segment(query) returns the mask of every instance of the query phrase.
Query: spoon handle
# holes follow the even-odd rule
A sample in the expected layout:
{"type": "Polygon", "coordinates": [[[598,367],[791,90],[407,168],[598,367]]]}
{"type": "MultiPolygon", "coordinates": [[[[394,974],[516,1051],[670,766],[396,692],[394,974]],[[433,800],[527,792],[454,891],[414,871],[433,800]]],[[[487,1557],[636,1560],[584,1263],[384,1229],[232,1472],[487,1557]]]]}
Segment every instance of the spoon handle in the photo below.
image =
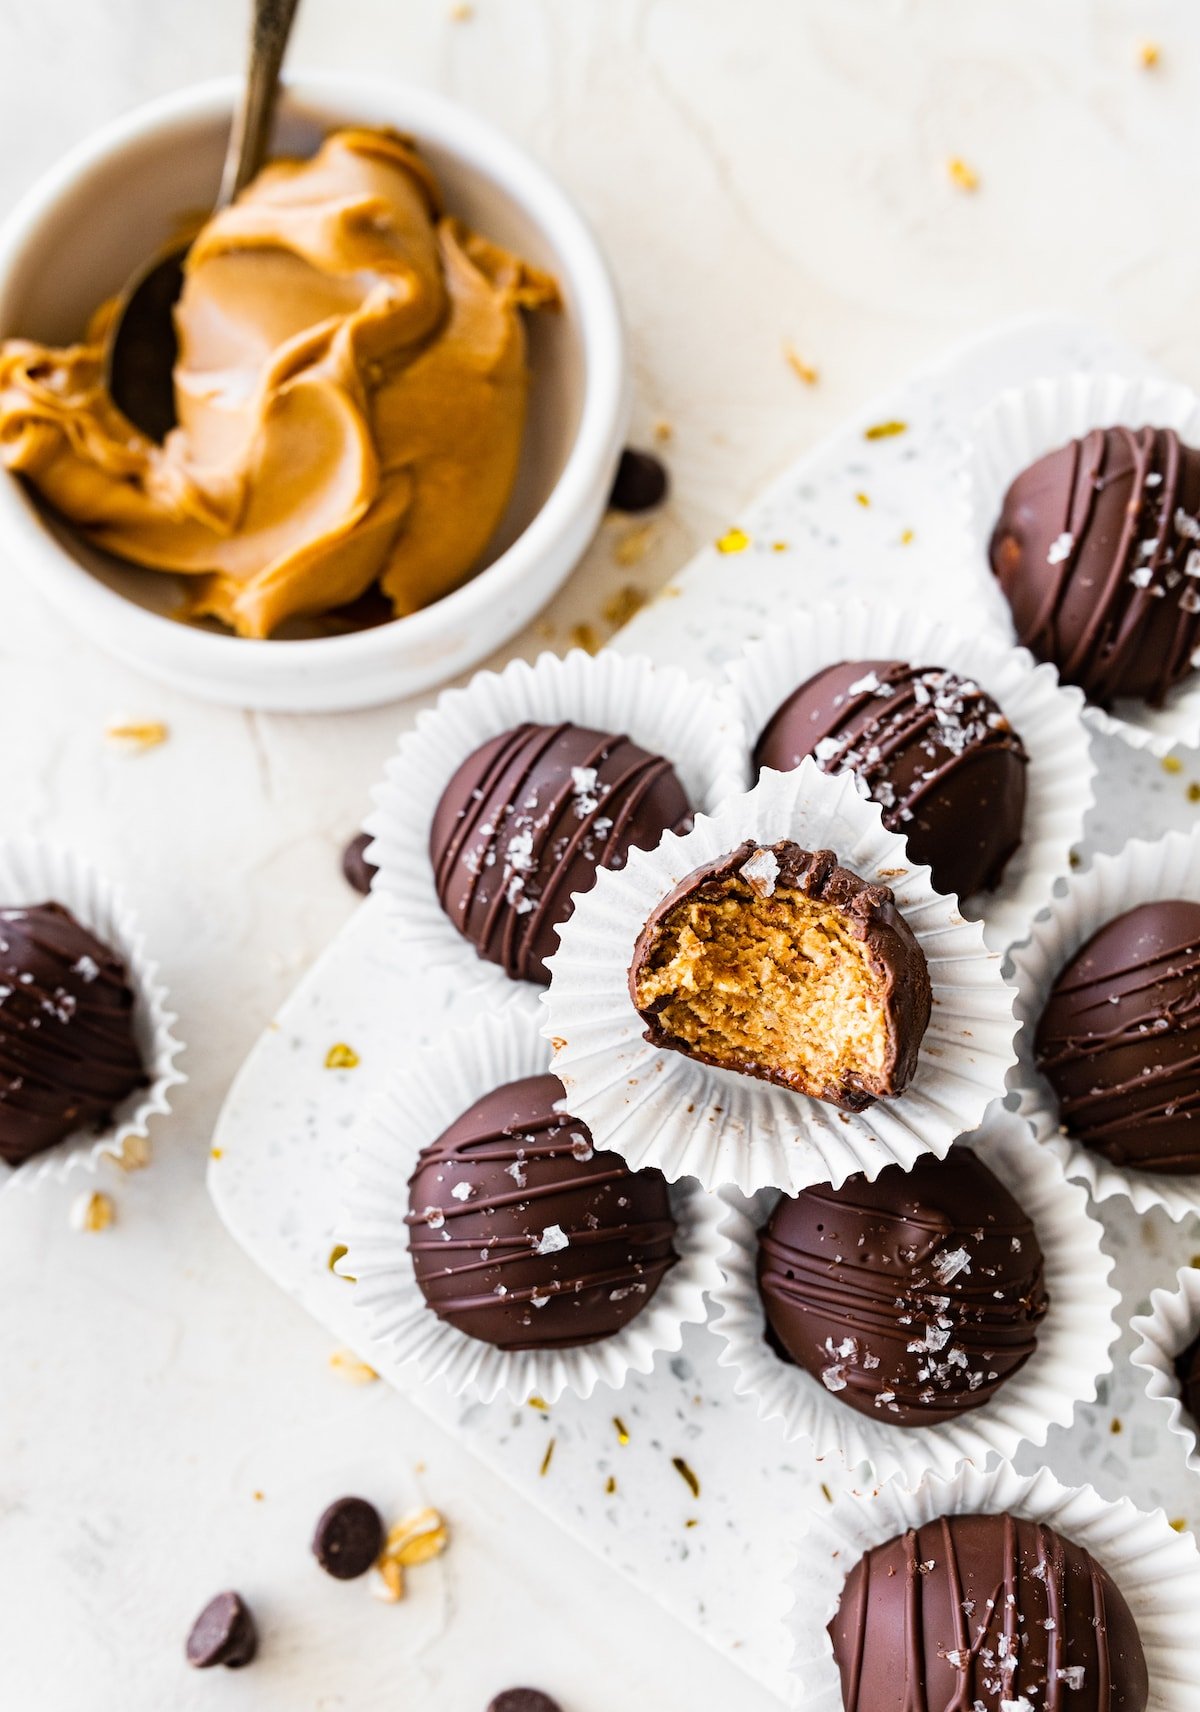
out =
{"type": "Polygon", "coordinates": [[[299,0],[254,0],[251,28],[249,66],[243,99],[233,121],[216,207],[227,207],[259,170],[265,157],[276,102],[279,75],[299,0]]]}

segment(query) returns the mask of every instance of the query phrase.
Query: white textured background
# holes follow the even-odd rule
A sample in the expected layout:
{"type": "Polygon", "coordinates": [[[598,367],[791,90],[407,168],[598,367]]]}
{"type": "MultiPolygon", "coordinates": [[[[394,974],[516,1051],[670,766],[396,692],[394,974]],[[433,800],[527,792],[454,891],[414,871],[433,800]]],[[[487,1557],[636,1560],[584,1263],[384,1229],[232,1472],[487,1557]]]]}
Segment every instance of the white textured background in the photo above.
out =
{"type": "MultiPolygon", "coordinates": [[[[68,1230],[70,1186],[0,1201],[0,1704],[46,1712],[150,1712],[197,1707],[482,1712],[491,1693],[517,1679],[539,1682],[575,1711],[762,1712],[774,1702],[563,1539],[380,1386],[355,1391],[329,1373],[326,1338],[256,1273],[219,1228],[201,1186],[210,1126],[230,1075],[290,984],[354,906],[336,864],[407,709],[324,719],[237,715],[176,698],[71,636],[0,564],[0,824],[67,839],[88,850],[136,898],[182,1015],[191,1080],[145,1174],[110,1177],[120,1223],[98,1237],[68,1230]],[[321,1577],[306,1557],[308,1527],[328,1499],[349,1488],[397,1509],[426,1496],[452,1518],[456,1542],[395,1610],[321,1577]],[[204,1597],[238,1584],[260,1612],[269,1646],[250,1673],[194,1677],[179,1662],[183,1634],[204,1597]],[[143,757],[114,754],[102,733],[116,714],[167,721],[170,742],[143,757]]],[[[610,525],[528,646],[565,645],[575,623],[605,631],[604,609],[619,589],[663,582],[775,472],[879,387],[960,336],[1025,307],[1068,307],[1107,322],[1189,382],[1199,383],[1200,17],[1190,0],[836,0],[477,0],[471,20],[453,22],[448,0],[304,0],[293,63],[408,76],[474,104],[552,166],[594,220],[616,268],[632,323],[640,431],[669,420],[675,499],[635,565],[618,562],[629,525],[610,525]],[[787,338],[822,371],[818,387],[803,387],[780,354],[787,338]],[[951,154],[981,174],[973,197],[946,182],[951,154]],[[1138,67],[1138,42],[1161,41],[1159,69],[1138,67]]],[[[0,207],[86,130],[145,98],[237,64],[242,0],[0,0],[0,207]]]]}

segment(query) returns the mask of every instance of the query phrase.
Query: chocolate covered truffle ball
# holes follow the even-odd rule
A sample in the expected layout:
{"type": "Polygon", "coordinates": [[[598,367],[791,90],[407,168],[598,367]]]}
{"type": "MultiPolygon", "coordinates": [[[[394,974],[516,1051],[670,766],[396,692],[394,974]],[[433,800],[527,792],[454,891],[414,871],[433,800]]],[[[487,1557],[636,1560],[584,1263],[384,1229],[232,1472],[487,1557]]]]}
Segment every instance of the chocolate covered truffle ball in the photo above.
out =
{"type": "Polygon", "coordinates": [[[439,901],[452,922],[486,960],[499,964],[512,977],[546,983],[546,961],[558,947],[557,928],[570,917],[576,896],[592,887],[597,868],[622,868],[631,848],[653,848],[666,830],[683,830],[690,822],[690,807],[672,765],[624,737],[566,724],[523,724],[489,741],[467,759],[448,784],[432,821],[430,851],[439,901]]]}
{"type": "Polygon", "coordinates": [[[1200,1425],[1200,1336],[1197,1336],[1176,1358],[1175,1369],[1183,1405],[1195,1424],[1200,1425]]]}
{"type": "Polygon", "coordinates": [[[880,1096],[900,1093],[912,1077],[932,1005],[926,958],[888,888],[868,883],[840,865],[831,851],[810,852],[787,840],[761,848],[752,841],[688,877],[656,909],[637,940],[629,973],[630,994],[652,1044],[775,1083],[852,1111],[862,1110],[880,1096]]]}
{"type": "Polygon", "coordinates": [[[956,1147],[943,1162],[926,1155],[908,1172],[891,1165],[872,1183],[857,1174],[836,1190],[825,1184],[780,1200],[759,1237],[758,1281],[772,1339],[785,1355],[822,1382],[839,1401],[862,1413],[902,1428],[933,1425],[985,1404],[1034,1352],[1039,1325],[1047,1310],[1042,1254],[1030,1218],[989,1169],[968,1149],[956,1147]]]}
{"type": "Polygon", "coordinates": [[[612,1336],[641,1313],[676,1260],[673,1244],[675,1228],[666,1181],[656,1169],[632,1171],[618,1155],[595,1151],[587,1127],[554,1107],[564,1098],[561,1082],[548,1073],[507,1084],[475,1103],[440,1138],[422,1151],[409,1183],[409,1245],[418,1284],[434,1314],[466,1334],[506,1350],[572,1348],[612,1336]]]}
{"type": "Polygon", "coordinates": [[[930,865],[936,889],[964,897],[997,885],[1021,838],[1025,804],[1027,755],[997,703],[974,682],[942,669],[889,660],[861,660],[833,665],[806,681],[779,707],[759,737],[754,753],[755,767],[789,771],[811,754],[826,773],[854,772],[883,811],[884,824],[907,839],[912,860],[930,865]]]}
{"type": "Polygon", "coordinates": [[[990,544],[991,565],[1010,607],[1018,639],[1040,659],[1054,662],[1063,681],[1078,685],[1091,700],[1103,706],[1122,696],[1161,706],[1170,690],[1191,676],[1193,655],[1200,640],[1200,452],[1183,444],[1171,429],[1097,429],[1038,460],[1010,485],[990,544]]]}
{"type": "Polygon", "coordinates": [[[1168,899],[1140,905],[1106,924],[1079,950],[1058,975],[1035,1032],[1035,1059],[1058,1099],[1062,1129],[1075,1140],[1117,1165],[1175,1176],[1200,1171],[1200,903],[1168,899]]]}
{"type": "Polygon", "coordinates": [[[1124,1597],[1106,1570],[1084,1549],[1041,1523],[1005,1515],[941,1516],[870,1550],[851,1570],[829,1629],[846,1712],[1010,1712],[1026,1707],[1041,1712],[1145,1712],[1149,1694],[1147,1665],[1137,1628],[1124,1597]]]}
{"type": "Polygon", "coordinates": [[[120,958],[56,902],[29,907],[0,909],[0,1158],[14,1167],[83,1127],[102,1127],[122,1101],[147,1081],[134,1032],[135,999],[120,958]]]}

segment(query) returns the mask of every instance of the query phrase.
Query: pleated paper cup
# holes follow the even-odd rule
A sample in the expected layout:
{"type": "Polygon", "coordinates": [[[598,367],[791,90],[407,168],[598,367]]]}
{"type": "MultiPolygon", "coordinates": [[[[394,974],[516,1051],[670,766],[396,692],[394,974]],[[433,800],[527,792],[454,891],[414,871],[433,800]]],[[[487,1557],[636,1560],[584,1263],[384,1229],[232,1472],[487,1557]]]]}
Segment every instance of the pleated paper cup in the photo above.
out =
{"type": "Polygon", "coordinates": [[[167,990],[158,980],[157,965],[149,957],[134,912],[102,876],[70,850],[30,839],[0,839],[0,909],[55,902],[61,905],[120,958],[126,969],[126,980],[135,997],[132,1027],[148,1081],[119,1104],[101,1130],[87,1126],[14,1168],[0,1163],[0,1192],[19,1183],[31,1187],[47,1179],[61,1180],[78,1167],[93,1171],[104,1156],[119,1156],[127,1140],[146,1135],[151,1117],[169,1111],[171,1089],[186,1079],[174,1063],[183,1046],[173,1031],[176,1018],[168,1008],[167,990]]]}
{"type": "MultiPolygon", "coordinates": [[[[1187,444],[1200,447],[1200,397],[1184,386],[1164,381],[1084,373],[1044,379],[1003,392],[975,420],[962,469],[962,486],[971,559],[976,568],[976,587],[1001,637],[1016,639],[1011,612],[990,566],[989,545],[1008,488],[1019,473],[1041,457],[1096,428],[1115,426],[1173,428],[1187,444]]],[[[1177,745],[1200,743],[1200,674],[1172,692],[1160,710],[1128,697],[1116,701],[1111,712],[1086,702],[1084,716],[1090,726],[1161,756],[1177,745]]]]}
{"type": "Polygon", "coordinates": [[[532,665],[516,660],[500,672],[479,672],[465,687],[446,691],[402,739],[374,796],[376,806],[364,824],[374,838],[366,854],[379,870],[372,887],[386,896],[407,946],[430,963],[454,966],[469,989],[485,988],[498,1004],[508,1001],[515,983],[497,966],[484,960],[449,920],[439,903],[429,851],[430,828],[441,796],[460,765],[485,742],[524,722],[549,724],[565,721],[625,736],[673,764],[693,809],[710,810],[729,792],[744,789],[748,772],[746,749],[732,697],[674,667],[657,667],[645,659],[605,650],[594,657],[576,649],[563,658],[545,653],[532,665]]]}
{"type": "Polygon", "coordinates": [[[356,1280],[355,1303],[365,1316],[370,1338],[396,1362],[409,1364],[424,1382],[441,1381],[453,1395],[488,1403],[499,1396],[519,1404],[536,1395],[549,1404],[568,1392],[587,1399],[599,1384],[619,1388],[629,1373],[650,1373],[657,1355],[681,1348],[683,1326],[706,1320],[705,1294],[718,1283],[720,1202],[685,1184],[671,1188],[678,1258],[642,1311],[609,1339],[573,1349],[502,1351],[436,1318],[417,1284],[408,1246],[408,1181],[420,1153],[480,1098],[510,1081],[547,1072],[549,1054],[537,1028],[536,1002],[521,993],[502,1015],[453,1033],[396,1072],[370,1111],[345,1172],[339,1239],[348,1248],[340,1268],[356,1280]]]}
{"type": "Polygon", "coordinates": [[[1200,1475],[1200,1428],[1184,1406],[1175,1366],[1176,1359],[1200,1336],[1200,1269],[1187,1265],[1178,1270],[1175,1291],[1158,1288],[1151,1292],[1149,1314],[1134,1316],[1130,1327],[1139,1341],[1130,1358],[1133,1366],[1145,1372],[1147,1396],[1165,1406],[1168,1429],[1183,1442],[1188,1471],[1200,1475]]]}
{"type": "Polygon", "coordinates": [[[1052,897],[1056,882],[1068,874],[1070,849],[1079,841],[1092,800],[1095,769],[1083,717],[1083,692],[1059,683],[1055,668],[988,634],[971,636],[916,612],[857,602],[828,604],[788,621],[768,638],[750,646],[730,670],[751,749],[780,704],[814,675],[842,661],[889,659],[949,670],[976,683],[997,702],[1028,752],[1025,813],[1021,843],[1008,862],[998,888],[959,902],[965,915],[982,917],[987,944],[1002,951],[1026,936],[1033,917],[1052,897]]]}
{"type": "Polygon", "coordinates": [[[1099,1203],[1119,1194],[1128,1197],[1139,1215],[1158,1205],[1175,1221],[1200,1210],[1200,1173],[1176,1176],[1118,1166],[1073,1139],[1061,1126],[1057,1098],[1034,1062],[1034,1034],[1056,977],[1073,955],[1104,924],[1145,902],[1179,898],[1200,901],[1200,833],[1171,832],[1152,842],[1133,840],[1114,855],[1098,855],[1088,870],[1073,875],[1052,911],[1037,920],[1028,943],[1013,953],[1013,977],[1017,984],[1017,1060],[1010,1074],[1010,1086],[1019,1096],[1019,1111],[1029,1119],[1038,1138],[1049,1147],[1068,1176],[1082,1183],[1099,1203]]]}
{"type": "Polygon", "coordinates": [[[1140,1512],[1127,1497],[1107,1502],[1090,1486],[1067,1488],[1046,1468],[1031,1476],[1019,1476],[1009,1463],[985,1473],[967,1466],[951,1477],[928,1476],[914,1492],[892,1482],[871,1496],[842,1495],[828,1511],[813,1511],[793,1579],[794,1600],[790,1624],[795,1641],[793,1664],[805,1712],[843,1712],[840,1680],[826,1626],[835,1615],[847,1575],[866,1552],[906,1532],[946,1515],[1005,1514],[1041,1522],[1084,1549],[1107,1571],[1131,1608],[1146,1658],[1150,1684],[1148,1712],[1196,1712],[1198,1701],[1196,1658],[1196,1614],[1200,1607],[1200,1560],[1193,1537],[1174,1532],[1162,1511],[1140,1512]]]}
{"type": "Polygon", "coordinates": [[[986,1404],[940,1424],[906,1429],[850,1409],[806,1370],[781,1358],[766,1340],[767,1322],[757,1281],[758,1235],[780,1198],[772,1189],[732,1206],[723,1226],[722,1281],[713,1299],[718,1312],[713,1328],[724,1344],[719,1363],[735,1372],[735,1391],[753,1398],[761,1419],[780,1421],[786,1442],[807,1441],[818,1459],[832,1458],[849,1472],[868,1464],[868,1478],[881,1483],[897,1478],[913,1488],[928,1472],[948,1476],[964,1461],[982,1469],[998,1459],[1011,1459],[1023,1443],[1044,1446],[1051,1426],[1070,1426],[1077,1404],[1095,1398],[1098,1379],[1111,1371],[1119,1296],[1108,1281],[1114,1263],[1101,1247],[1102,1226],[1088,1214],[1086,1192],[1068,1182],[1024,1122],[997,1105],[980,1129],[960,1141],[998,1176],[1032,1220],[1043,1254],[1049,1309],[1038,1330],[1035,1352],[986,1404]]]}
{"type": "Polygon", "coordinates": [[[632,1166],[655,1165],[671,1180],[693,1175],[707,1190],[731,1185],[747,1194],[771,1186],[794,1193],[816,1182],[839,1183],[859,1170],[872,1179],[888,1164],[910,1165],[925,1152],[944,1156],[957,1136],[978,1126],[1012,1062],[1012,994],[1002,977],[1000,954],[987,949],[980,923],[965,921],[955,903],[932,890],[929,869],[910,864],[903,838],[883,828],[880,808],[861,795],[852,776],[827,776],[808,757],[790,774],[765,771],[753,790],[727,799],[683,837],[668,832],[653,852],[634,852],[623,870],[604,872],[561,930],[544,1004],[543,1032],[555,1047],[553,1067],[566,1086],[571,1111],[590,1127],[598,1145],[620,1152],[632,1166]],[[934,1006],[915,1075],[903,1095],[852,1113],[742,1074],[710,1067],[648,1043],[628,990],[628,971],[636,941],[647,919],[677,885],[701,867],[737,849],[748,838],[764,845],[787,838],[810,850],[831,848],[846,867],[872,883],[889,884],[927,959],[934,1006]]]}

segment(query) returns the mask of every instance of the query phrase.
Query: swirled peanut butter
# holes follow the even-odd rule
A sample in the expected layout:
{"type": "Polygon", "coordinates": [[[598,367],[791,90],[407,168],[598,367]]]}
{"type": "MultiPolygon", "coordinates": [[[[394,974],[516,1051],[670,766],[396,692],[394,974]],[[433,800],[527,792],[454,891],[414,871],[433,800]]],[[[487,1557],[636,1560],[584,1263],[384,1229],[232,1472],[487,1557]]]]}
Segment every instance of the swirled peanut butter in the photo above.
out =
{"type": "Polygon", "coordinates": [[[398,616],[423,608],[460,584],[474,569],[510,498],[521,451],[529,376],[521,311],[557,303],[553,281],[444,214],[437,182],[410,142],[391,133],[354,129],[333,133],[312,160],[274,162],[200,232],[188,256],[184,289],[176,313],[180,352],[174,376],[179,425],[159,447],[130,426],[103,386],[103,341],[113,304],[100,307],[80,344],[59,351],[15,338],[0,345],[0,458],[97,546],[139,565],[190,577],[186,615],[218,618],[243,637],[267,637],[289,618],[330,612],[378,585],[398,616]]]}

